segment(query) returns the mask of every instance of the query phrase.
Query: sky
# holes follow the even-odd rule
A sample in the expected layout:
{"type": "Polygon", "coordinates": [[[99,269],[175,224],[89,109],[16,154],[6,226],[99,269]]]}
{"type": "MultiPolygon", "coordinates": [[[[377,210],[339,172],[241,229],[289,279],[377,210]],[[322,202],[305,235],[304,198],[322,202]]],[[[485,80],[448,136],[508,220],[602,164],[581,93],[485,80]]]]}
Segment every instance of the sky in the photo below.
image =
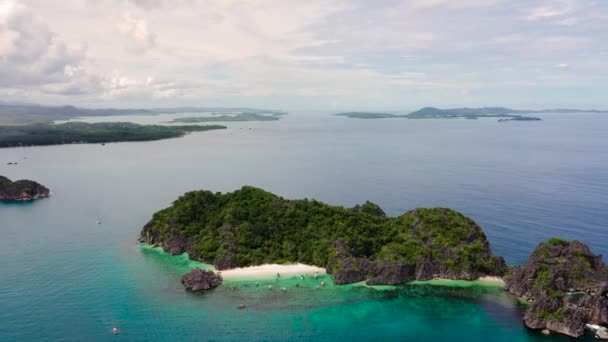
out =
{"type": "Polygon", "coordinates": [[[518,108],[547,108],[564,107],[608,109],[608,0],[349,0],[0,0],[0,101],[105,107],[244,106],[280,109],[327,110],[378,110],[409,111],[420,107],[507,106],[518,108]]]}

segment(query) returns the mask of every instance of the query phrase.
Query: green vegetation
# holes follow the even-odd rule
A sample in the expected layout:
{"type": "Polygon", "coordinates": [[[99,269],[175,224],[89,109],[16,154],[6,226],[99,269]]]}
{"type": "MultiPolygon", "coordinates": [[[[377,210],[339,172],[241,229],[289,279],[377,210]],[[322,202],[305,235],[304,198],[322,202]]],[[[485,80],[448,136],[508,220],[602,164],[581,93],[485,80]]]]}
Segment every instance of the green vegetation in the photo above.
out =
{"type": "Polygon", "coordinates": [[[190,123],[213,122],[236,122],[259,121],[278,121],[280,118],[276,115],[266,115],[255,113],[240,113],[233,115],[226,115],[226,114],[215,116],[197,117],[193,117],[177,118],[169,122],[171,123],[190,123]]]}
{"type": "Polygon", "coordinates": [[[0,124],[21,124],[44,123],[52,123],[57,120],[67,120],[79,117],[106,116],[137,115],[173,114],[178,113],[207,113],[214,112],[235,113],[264,114],[274,116],[280,116],[288,114],[285,111],[249,108],[230,108],[208,107],[184,107],[164,108],[142,109],[86,108],[82,108],[71,106],[47,106],[32,104],[9,104],[0,102],[0,124]]]}
{"type": "Polygon", "coordinates": [[[444,109],[440,109],[432,107],[425,107],[415,112],[405,115],[401,115],[385,113],[371,112],[350,112],[333,114],[337,116],[344,116],[348,118],[367,119],[401,118],[412,119],[470,119],[472,120],[480,118],[504,118],[500,121],[537,121],[541,118],[523,116],[519,114],[532,112],[534,111],[521,111],[500,107],[468,108],[444,109]]]}
{"type": "Polygon", "coordinates": [[[582,243],[576,240],[571,242],[560,238],[551,238],[538,246],[533,253],[534,257],[536,270],[534,278],[532,280],[532,289],[533,293],[545,293],[554,299],[561,299],[566,294],[555,289],[555,279],[561,278],[571,283],[569,287],[580,289],[597,282],[593,278],[596,271],[593,267],[593,256],[588,249],[586,249],[582,243]]]}
{"type": "Polygon", "coordinates": [[[536,315],[541,318],[547,320],[553,320],[557,321],[562,322],[565,320],[565,316],[564,309],[560,307],[561,308],[559,308],[552,312],[540,309],[535,311],[536,315]]]}
{"type": "Polygon", "coordinates": [[[49,196],[49,189],[33,181],[27,180],[20,180],[13,182],[8,178],[0,175],[0,201],[32,200],[49,196]]]}
{"type": "Polygon", "coordinates": [[[8,178],[0,175],[0,188],[3,188],[8,186],[12,184],[13,182],[8,178]]]}
{"type": "Polygon", "coordinates": [[[465,108],[447,109],[440,109],[432,107],[426,107],[405,116],[410,119],[439,119],[462,118],[467,119],[490,118],[507,118],[508,120],[519,121],[536,121],[541,120],[540,118],[530,117],[519,115],[523,113],[528,113],[532,111],[524,111],[514,110],[502,107],[465,108]]]}
{"type": "MultiPolygon", "coordinates": [[[[369,202],[351,209],[326,204],[313,200],[287,200],[257,188],[247,186],[235,192],[223,194],[206,191],[188,192],[175,201],[172,206],[154,214],[153,218],[141,231],[141,240],[151,244],[159,244],[170,249],[174,245],[185,245],[187,251],[192,258],[210,263],[223,263],[227,257],[232,259],[231,267],[270,263],[301,262],[325,267],[338,252],[337,241],[346,242],[353,257],[366,257],[391,262],[395,261],[415,264],[420,261],[439,261],[449,257],[451,261],[449,267],[455,270],[468,269],[480,271],[490,270],[497,260],[489,251],[489,246],[482,229],[470,219],[455,211],[446,208],[416,209],[395,218],[387,217],[377,205],[369,202]]],[[[334,270],[339,268],[340,264],[334,265],[334,270]]]]}
{"type": "Polygon", "coordinates": [[[536,117],[518,116],[511,116],[510,119],[512,121],[541,121],[542,119],[536,117]]]}
{"type": "MultiPolygon", "coordinates": [[[[570,243],[568,241],[560,238],[552,237],[554,238],[551,238],[545,242],[546,243],[553,246],[566,246],[570,243]]],[[[544,242],[538,245],[542,249],[544,242]]]]}
{"type": "Polygon", "coordinates": [[[197,125],[185,126],[140,125],[131,123],[95,123],[72,122],[63,124],[37,124],[0,126],[0,147],[7,147],[41,145],[50,145],[76,143],[96,143],[157,140],[171,138],[180,137],[189,132],[195,132],[227,128],[223,126],[216,125],[208,126],[201,126],[197,125]]]}

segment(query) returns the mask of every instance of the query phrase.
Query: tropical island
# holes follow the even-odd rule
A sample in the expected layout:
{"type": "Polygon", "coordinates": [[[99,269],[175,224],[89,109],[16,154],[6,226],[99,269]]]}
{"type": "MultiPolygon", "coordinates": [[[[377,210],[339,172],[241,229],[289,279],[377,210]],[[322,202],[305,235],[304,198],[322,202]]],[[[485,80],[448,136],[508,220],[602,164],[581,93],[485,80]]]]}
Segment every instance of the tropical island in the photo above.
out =
{"type": "Polygon", "coordinates": [[[219,112],[228,113],[240,113],[263,114],[278,116],[286,115],[287,112],[279,110],[258,109],[241,107],[178,107],[145,109],[141,108],[82,108],[68,105],[64,106],[48,106],[35,104],[21,103],[6,103],[0,102],[0,124],[21,124],[44,123],[52,123],[58,120],[68,120],[76,118],[93,117],[136,115],[151,115],[166,114],[189,113],[215,113],[219,112]]]}
{"type": "Polygon", "coordinates": [[[19,125],[8,125],[0,126],[0,147],[10,147],[44,145],[52,145],[82,143],[101,143],[157,140],[180,137],[188,133],[220,129],[226,129],[226,126],[214,125],[165,126],[157,125],[142,125],[124,122],[112,123],[99,123],[69,122],[61,124],[50,124],[46,123],[19,125]]]}
{"type": "Polygon", "coordinates": [[[50,192],[48,188],[36,182],[29,180],[23,180],[13,181],[6,177],[0,175],[0,201],[26,201],[49,197],[50,192]]]}
{"type": "Polygon", "coordinates": [[[176,118],[168,123],[192,123],[215,122],[237,122],[260,121],[276,121],[280,120],[281,115],[273,114],[269,115],[257,113],[243,112],[244,113],[230,114],[224,114],[211,116],[199,117],[192,117],[176,118]]]}
{"type": "Polygon", "coordinates": [[[329,205],[310,199],[288,200],[257,188],[246,186],[239,190],[225,194],[206,191],[188,192],[176,200],[173,205],[156,213],[140,232],[140,242],[159,247],[171,254],[188,253],[189,258],[213,265],[216,270],[228,270],[221,274],[196,268],[182,278],[182,282],[189,290],[209,290],[222,284],[222,274],[231,272],[237,268],[257,265],[298,263],[324,268],[336,284],[346,284],[364,281],[370,285],[398,285],[417,280],[448,279],[471,280],[489,277],[504,279],[506,291],[529,301],[523,321],[531,329],[551,331],[575,337],[583,336],[585,326],[594,329],[598,337],[604,336],[608,322],[608,271],[600,256],[595,256],[582,242],[553,239],[539,245],[524,266],[508,268],[502,257],[493,254],[483,230],[471,219],[453,210],[445,208],[416,208],[396,217],[388,217],[378,205],[370,202],[350,208],[329,205]]]}
{"type": "Polygon", "coordinates": [[[431,107],[425,107],[417,111],[407,114],[397,114],[378,112],[349,112],[334,114],[336,116],[343,116],[348,118],[363,119],[460,119],[497,118],[502,122],[507,121],[538,121],[543,120],[537,117],[527,116],[523,114],[560,113],[608,113],[608,111],[592,110],[566,109],[525,110],[518,110],[500,107],[464,108],[442,109],[431,107]]]}

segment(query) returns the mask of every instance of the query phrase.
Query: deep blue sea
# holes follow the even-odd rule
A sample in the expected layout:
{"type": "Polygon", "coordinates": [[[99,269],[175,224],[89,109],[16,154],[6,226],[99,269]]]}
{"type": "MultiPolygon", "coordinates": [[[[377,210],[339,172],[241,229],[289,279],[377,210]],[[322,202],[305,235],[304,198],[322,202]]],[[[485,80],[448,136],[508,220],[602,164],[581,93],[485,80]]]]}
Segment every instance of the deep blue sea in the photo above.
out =
{"type": "MultiPolygon", "coordinates": [[[[136,341],[267,340],[532,341],[566,340],[525,330],[515,300],[498,290],[478,287],[463,289],[421,286],[410,286],[389,290],[333,286],[319,290],[311,286],[286,293],[263,291],[244,283],[237,292],[224,287],[202,295],[186,293],[178,280],[192,265],[183,257],[174,257],[141,248],[136,241],[138,233],[154,212],[167,206],[182,193],[191,190],[231,191],[250,184],[289,198],[313,198],[336,205],[351,206],[369,200],[379,204],[391,216],[416,207],[445,206],[464,212],[483,227],[495,253],[504,256],[510,264],[523,263],[535,245],[549,237],[575,238],[589,244],[595,253],[608,254],[608,114],[545,114],[542,121],[499,123],[495,120],[357,120],[317,113],[295,112],[277,122],[226,123],[228,130],[194,133],[182,138],[151,142],[78,145],[0,149],[0,174],[13,179],[33,179],[51,188],[52,198],[27,203],[0,204],[0,341],[136,341]],[[235,309],[240,301],[250,304],[247,310],[235,309]],[[123,332],[116,337],[108,332],[116,326],[123,332]]],[[[149,123],[167,120],[168,116],[110,118],[149,123]]]]}

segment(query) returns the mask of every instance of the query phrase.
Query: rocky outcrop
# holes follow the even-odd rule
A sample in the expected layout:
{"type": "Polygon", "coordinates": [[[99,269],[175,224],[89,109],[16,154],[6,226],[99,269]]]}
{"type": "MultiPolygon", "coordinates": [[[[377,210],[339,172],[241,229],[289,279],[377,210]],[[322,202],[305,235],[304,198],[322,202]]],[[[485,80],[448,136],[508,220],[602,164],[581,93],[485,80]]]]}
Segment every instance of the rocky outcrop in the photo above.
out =
{"type": "Polygon", "coordinates": [[[523,318],[525,325],[530,328],[539,330],[546,329],[573,337],[581,337],[584,333],[585,324],[601,325],[608,325],[608,270],[599,255],[594,255],[586,245],[578,241],[567,241],[559,239],[550,239],[537,247],[524,266],[512,268],[506,278],[506,287],[507,291],[530,301],[523,318]]]}
{"type": "Polygon", "coordinates": [[[49,197],[50,192],[48,188],[36,182],[29,180],[21,180],[13,182],[6,177],[0,176],[0,201],[26,201],[49,197]]]}
{"type": "Polygon", "coordinates": [[[185,253],[191,253],[192,249],[192,241],[182,235],[173,235],[168,238],[161,241],[159,234],[155,231],[151,229],[151,223],[148,223],[144,228],[141,233],[139,239],[140,242],[150,244],[150,245],[162,247],[164,251],[168,253],[173,255],[177,255],[185,253]]]}
{"type": "Polygon", "coordinates": [[[356,257],[347,241],[340,239],[333,242],[334,257],[330,260],[327,270],[337,284],[343,284],[364,281],[371,285],[394,285],[413,280],[429,280],[437,278],[471,280],[484,276],[502,276],[507,269],[504,259],[493,255],[488,242],[480,227],[460,214],[447,209],[420,209],[411,211],[399,218],[411,228],[400,234],[403,240],[398,240],[382,249],[375,258],[356,257]],[[457,229],[456,233],[449,231],[457,229]]]}
{"type": "Polygon", "coordinates": [[[185,286],[187,290],[193,291],[208,290],[213,289],[217,287],[223,282],[222,276],[211,271],[206,271],[199,268],[194,268],[193,270],[182,277],[181,282],[185,286]]]}

